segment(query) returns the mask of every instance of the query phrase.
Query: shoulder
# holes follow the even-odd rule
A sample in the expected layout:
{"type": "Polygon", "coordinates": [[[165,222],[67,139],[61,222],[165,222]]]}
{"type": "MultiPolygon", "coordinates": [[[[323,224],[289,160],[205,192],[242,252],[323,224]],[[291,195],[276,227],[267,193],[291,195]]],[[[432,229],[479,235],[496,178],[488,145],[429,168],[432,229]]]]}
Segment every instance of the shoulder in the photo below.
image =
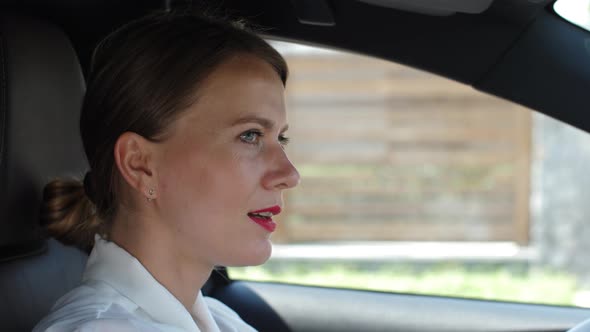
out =
{"type": "Polygon", "coordinates": [[[33,331],[54,332],[162,332],[162,330],[156,327],[141,321],[120,319],[98,319],[78,324],[59,324],[53,325],[44,329],[36,329],[33,331]]]}
{"type": "Polygon", "coordinates": [[[76,326],[68,325],[58,325],[52,326],[45,330],[47,332],[136,332],[143,331],[137,325],[132,322],[127,320],[113,319],[99,319],[97,320],[89,321],[76,326]]]}
{"type": "Polygon", "coordinates": [[[54,332],[61,331],[106,331],[113,326],[120,328],[112,331],[136,331],[129,329],[135,325],[129,321],[137,307],[135,304],[115,292],[111,291],[107,285],[93,284],[84,284],[75,288],[59,299],[53,307],[50,313],[39,322],[33,331],[35,332],[42,331],[54,332]]]}
{"type": "Polygon", "coordinates": [[[131,315],[127,315],[115,312],[110,309],[99,317],[93,314],[91,315],[79,315],[76,317],[70,317],[66,319],[62,319],[46,322],[46,324],[39,324],[32,332],[162,332],[158,325],[131,315]]]}

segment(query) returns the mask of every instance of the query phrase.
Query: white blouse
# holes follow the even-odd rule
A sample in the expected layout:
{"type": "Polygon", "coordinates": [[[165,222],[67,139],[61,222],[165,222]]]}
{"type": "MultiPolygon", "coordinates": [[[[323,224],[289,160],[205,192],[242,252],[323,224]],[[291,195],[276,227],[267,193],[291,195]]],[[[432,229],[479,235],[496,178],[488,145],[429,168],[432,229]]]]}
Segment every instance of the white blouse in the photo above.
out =
{"type": "Polygon", "coordinates": [[[138,260],[116,244],[105,240],[97,235],[95,239],[95,245],[89,257],[82,279],[81,285],[70,291],[56,302],[48,316],[38,323],[32,332],[103,332],[134,332],[138,331],[155,332],[177,332],[184,331],[197,332],[256,331],[246,323],[231,309],[216,299],[204,297],[200,291],[190,312],[162,285],[152,276],[138,260]]]}

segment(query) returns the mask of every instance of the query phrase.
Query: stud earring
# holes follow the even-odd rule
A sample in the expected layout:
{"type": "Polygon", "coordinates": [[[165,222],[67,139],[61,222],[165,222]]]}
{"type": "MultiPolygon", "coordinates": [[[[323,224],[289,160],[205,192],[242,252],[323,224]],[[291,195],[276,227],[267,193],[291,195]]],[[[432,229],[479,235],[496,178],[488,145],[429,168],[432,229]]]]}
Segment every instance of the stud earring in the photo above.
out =
{"type": "Polygon", "coordinates": [[[155,192],[156,191],[152,188],[151,187],[148,191],[148,193],[149,197],[147,197],[147,201],[150,202],[155,199],[153,197],[153,196],[155,192]]]}

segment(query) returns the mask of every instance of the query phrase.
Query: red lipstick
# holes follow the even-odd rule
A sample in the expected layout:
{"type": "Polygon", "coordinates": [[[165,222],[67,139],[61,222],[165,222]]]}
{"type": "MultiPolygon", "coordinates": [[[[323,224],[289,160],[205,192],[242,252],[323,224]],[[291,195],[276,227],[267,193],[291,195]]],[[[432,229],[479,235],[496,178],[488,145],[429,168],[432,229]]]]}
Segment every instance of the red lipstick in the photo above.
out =
{"type": "Polygon", "coordinates": [[[273,221],[272,216],[277,215],[282,211],[279,205],[255,211],[249,212],[248,215],[249,218],[269,232],[273,232],[275,231],[277,224],[273,221]]]}

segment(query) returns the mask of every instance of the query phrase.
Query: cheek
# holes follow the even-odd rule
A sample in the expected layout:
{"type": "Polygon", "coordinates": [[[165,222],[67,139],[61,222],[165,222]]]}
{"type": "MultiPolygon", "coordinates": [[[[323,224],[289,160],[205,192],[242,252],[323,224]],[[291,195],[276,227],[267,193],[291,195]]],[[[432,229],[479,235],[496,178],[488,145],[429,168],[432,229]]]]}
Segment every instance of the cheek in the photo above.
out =
{"type": "Polygon", "coordinates": [[[270,244],[265,234],[253,226],[247,216],[247,211],[268,202],[261,192],[260,180],[264,171],[263,163],[259,157],[234,151],[217,149],[216,151],[199,155],[186,153],[176,159],[169,160],[162,182],[163,189],[160,212],[169,225],[179,249],[185,255],[222,265],[256,265],[265,261],[270,254],[270,244]]]}
{"type": "Polygon", "coordinates": [[[223,211],[242,210],[247,207],[251,208],[251,201],[260,187],[261,172],[263,168],[258,158],[242,151],[235,151],[219,149],[213,149],[203,151],[193,150],[178,151],[168,157],[162,169],[162,174],[159,186],[164,210],[175,210],[180,213],[194,214],[195,210],[214,215],[220,215],[223,211]]]}
{"type": "Polygon", "coordinates": [[[204,171],[203,163],[195,156],[179,150],[177,153],[172,154],[168,154],[159,171],[159,177],[162,194],[167,196],[171,195],[173,196],[177,193],[181,192],[193,186],[202,180],[204,171]]]}
{"type": "Polygon", "coordinates": [[[168,151],[163,155],[158,168],[158,179],[159,201],[162,214],[170,218],[175,210],[179,213],[178,209],[185,209],[190,202],[195,200],[194,195],[199,193],[199,189],[206,185],[207,178],[206,174],[205,161],[198,157],[204,153],[202,153],[194,148],[177,149],[168,151]]]}
{"type": "Polygon", "coordinates": [[[224,155],[219,155],[207,165],[205,172],[207,177],[203,179],[206,183],[206,189],[209,193],[209,199],[214,201],[210,204],[224,204],[228,209],[232,210],[233,208],[242,210],[250,205],[250,201],[254,199],[259,187],[260,171],[261,167],[257,163],[256,158],[229,152],[224,155]]]}

